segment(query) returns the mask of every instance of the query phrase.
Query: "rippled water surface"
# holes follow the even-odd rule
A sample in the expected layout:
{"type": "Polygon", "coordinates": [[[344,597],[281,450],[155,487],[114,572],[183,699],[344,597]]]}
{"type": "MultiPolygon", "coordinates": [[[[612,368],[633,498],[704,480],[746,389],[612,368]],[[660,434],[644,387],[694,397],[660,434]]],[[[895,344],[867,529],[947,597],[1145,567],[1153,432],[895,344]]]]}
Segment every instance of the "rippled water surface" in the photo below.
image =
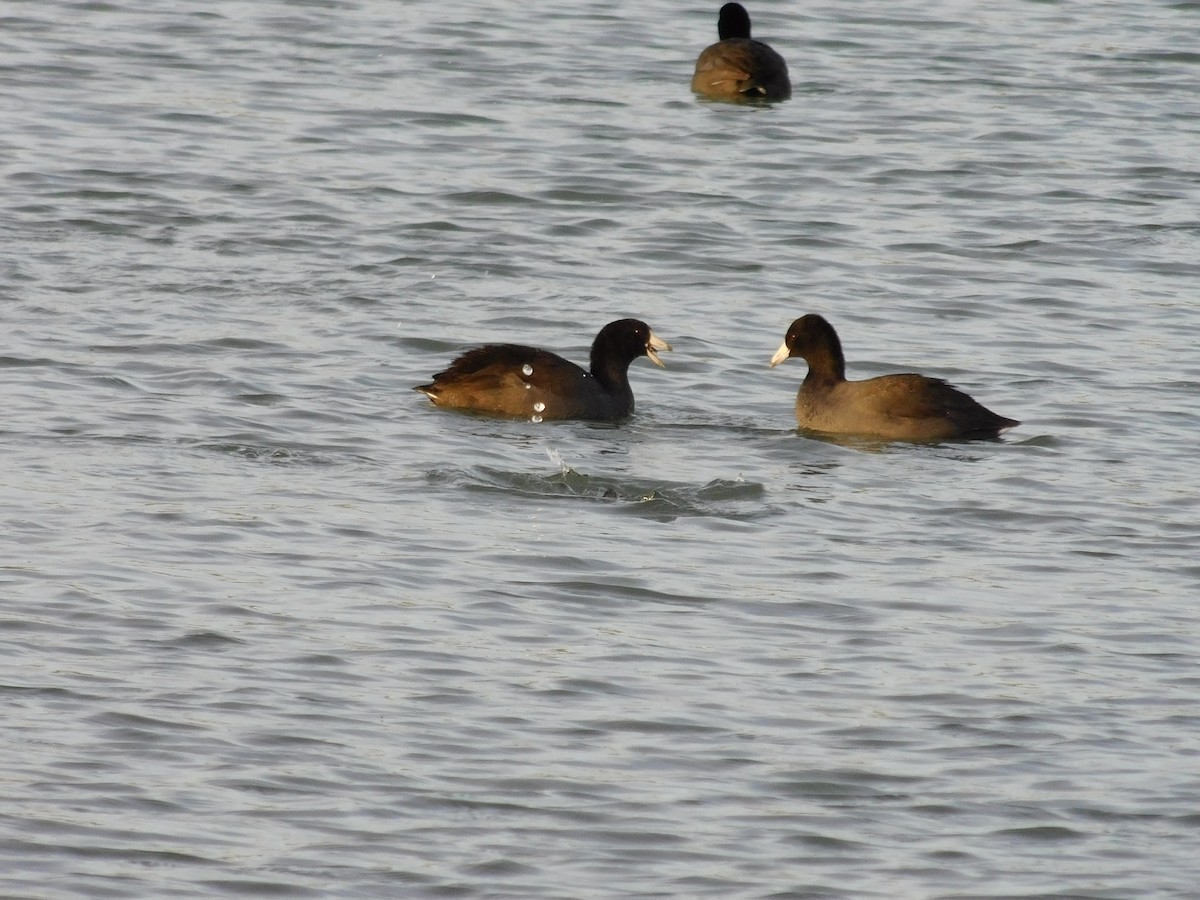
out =
{"type": "Polygon", "coordinates": [[[789,59],[795,96],[772,108],[702,102],[688,92],[694,56],[715,38],[716,4],[337,2],[83,3],[11,1],[0,12],[0,298],[3,302],[2,537],[0,895],[15,897],[1189,897],[1199,884],[1200,478],[1196,464],[1200,246],[1200,7],[1194,2],[750,3],[756,31],[789,59]],[[620,426],[496,421],[438,411],[411,390],[463,349],[487,341],[531,342],[582,361],[600,325],[633,314],[674,345],[665,370],[635,362],[636,416],[620,426]],[[1022,425],[998,441],[918,445],[825,440],[795,430],[791,404],[805,365],[766,366],[790,320],[822,312],[841,330],[852,378],[913,369],[949,379],[1022,425]]]}

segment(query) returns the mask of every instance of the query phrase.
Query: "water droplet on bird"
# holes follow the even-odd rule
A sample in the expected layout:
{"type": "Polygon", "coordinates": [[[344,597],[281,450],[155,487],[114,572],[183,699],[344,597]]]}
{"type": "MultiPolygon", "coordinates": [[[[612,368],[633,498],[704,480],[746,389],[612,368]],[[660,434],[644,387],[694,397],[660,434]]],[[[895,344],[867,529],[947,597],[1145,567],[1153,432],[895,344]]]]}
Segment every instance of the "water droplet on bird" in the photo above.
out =
{"type": "Polygon", "coordinates": [[[535,412],[540,413],[544,411],[546,407],[544,402],[539,401],[539,402],[534,403],[533,408],[535,412]]]}
{"type": "Polygon", "coordinates": [[[532,386],[530,383],[526,382],[524,384],[524,388],[527,390],[531,390],[532,386]]]}
{"type": "Polygon", "coordinates": [[[527,363],[523,365],[522,370],[523,374],[527,377],[532,375],[534,371],[532,365],[527,363]]]}

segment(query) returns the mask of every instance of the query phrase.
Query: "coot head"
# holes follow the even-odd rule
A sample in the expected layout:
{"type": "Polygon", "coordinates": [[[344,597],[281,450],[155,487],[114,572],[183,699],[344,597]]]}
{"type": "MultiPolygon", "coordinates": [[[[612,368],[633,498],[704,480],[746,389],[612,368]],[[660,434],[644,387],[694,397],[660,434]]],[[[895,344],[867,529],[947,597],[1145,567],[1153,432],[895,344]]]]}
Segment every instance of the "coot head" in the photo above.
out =
{"type": "Polygon", "coordinates": [[[646,356],[657,366],[666,368],[657,351],[671,351],[670,345],[657,337],[646,323],[638,319],[628,318],[615,321],[603,327],[593,342],[590,359],[592,375],[599,375],[602,370],[607,370],[615,364],[625,369],[637,357],[646,356]]]}
{"type": "Polygon", "coordinates": [[[719,12],[718,29],[719,38],[723,40],[733,38],[744,38],[749,39],[751,35],[751,21],[748,12],[740,3],[730,2],[721,7],[719,12]]]}
{"type": "Polygon", "coordinates": [[[794,320],[787,332],[783,342],[771,359],[770,368],[794,356],[802,358],[809,364],[810,370],[819,377],[827,377],[837,380],[845,380],[845,360],[839,337],[831,324],[823,317],[817,314],[807,314],[794,320]]]}

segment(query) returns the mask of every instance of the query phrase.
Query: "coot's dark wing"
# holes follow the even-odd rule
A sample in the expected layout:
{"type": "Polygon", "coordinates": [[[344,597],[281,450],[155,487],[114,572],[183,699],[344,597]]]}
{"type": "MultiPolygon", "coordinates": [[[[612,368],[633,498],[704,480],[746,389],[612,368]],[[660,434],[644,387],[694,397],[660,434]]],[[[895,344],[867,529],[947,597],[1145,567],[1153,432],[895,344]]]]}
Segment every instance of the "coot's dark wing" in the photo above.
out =
{"type": "Polygon", "coordinates": [[[856,384],[871,385],[874,403],[879,411],[893,417],[919,422],[929,421],[931,430],[936,430],[932,423],[940,420],[950,427],[951,433],[944,436],[992,435],[1020,423],[994,413],[965,393],[944,380],[916,374],[899,374],[884,376],[856,384]]]}
{"type": "Polygon", "coordinates": [[[995,413],[965,393],[944,382],[939,383],[944,386],[938,393],[945,416],[957,425],[962,436],[996,436],[1002,431],[1017,426],[1020,422],[995,413]]]}

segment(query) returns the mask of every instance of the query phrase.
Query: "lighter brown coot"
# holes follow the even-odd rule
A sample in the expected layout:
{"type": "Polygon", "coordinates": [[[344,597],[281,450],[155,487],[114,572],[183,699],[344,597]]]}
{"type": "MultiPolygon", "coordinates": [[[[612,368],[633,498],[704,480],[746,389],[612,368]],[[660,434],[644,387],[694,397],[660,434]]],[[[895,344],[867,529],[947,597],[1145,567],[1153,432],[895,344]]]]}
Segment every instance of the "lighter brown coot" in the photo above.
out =
{"type": "Polygon", "coordinates": [[[432,383],[415,387],[437,406],[511,418],[524,418],[533,421],[570,419],[617,421],[634,413],[634,398],[628,379],[628,369],[633,360],[644,355],[660,367],[664,366],[656,351],[671,349],[670,345],[658,338],[646,323],[630,317],[604,325],[591,346],[590,372],[550,351],[514,344],[485,345],[462,354],[446,370],[434,376],[432,383]]]}
{"type": "Polygon", "coordinates": [[[851,434],[890,440],[926,441],[959,438],[989,438],[1021,423],[994,413],[943,380],[915,374],[886,375],[859,381],[845,379],[845,361],[839,338],[832,326],[821,315],[809,314],[794,320],[783,342],[770,361],[771,368],[795,355],[806,360],[809,370],[796,398],[795,415],[800,427],[830,433],[851,434]]]}
{"type": "Polygon", "coordinates": [[[711,98],[727,100],[783,100],[790,97],[791,89],[786,63],[780,54],[763,42],[751,39],[751,24],[749,15],[741,3],[726,3],[720,10],[718,24],[719,41],[703,50],[697,61],[691,87],[694,92],[711,98]]]}

